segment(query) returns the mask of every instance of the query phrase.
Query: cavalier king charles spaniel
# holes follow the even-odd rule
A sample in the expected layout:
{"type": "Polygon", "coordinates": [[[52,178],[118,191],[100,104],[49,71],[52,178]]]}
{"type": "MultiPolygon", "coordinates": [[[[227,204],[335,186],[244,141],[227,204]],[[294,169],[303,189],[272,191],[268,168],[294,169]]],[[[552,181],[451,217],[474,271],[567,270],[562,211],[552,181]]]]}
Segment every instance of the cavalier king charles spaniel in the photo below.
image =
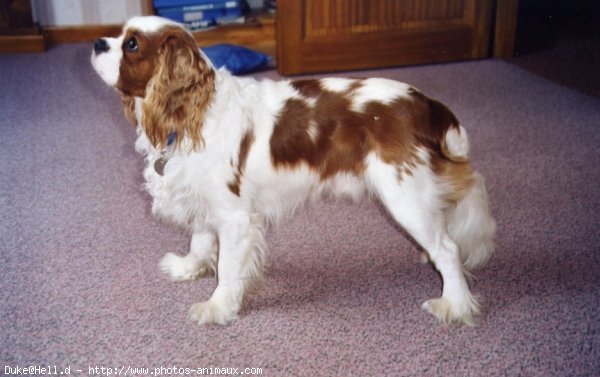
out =
{"type": "Polygon", "coordinates": [[[375,197],[424,250],[424,254],[439,272],[443,280],[442,296],[425,302],[422,307],[442,322],[474,324],[481,307],[470,291],[466,277],[472,269],[484,264],[492,254],[495,224],[489,212],[484,180],[469,164],[469,145],[466,131],[446,106],[404,83],[378,78],[357,79],[333,78],[274,81],[235,77],[223,69],[217,70],[198,48],[192,35],[179,24],[155,16],[131,18],[118,38],[99,38],[94,45],[91,61],[95,70],[106,84],[115,88],[123,102],[127,119],[137,128],[136,150],[145,156],[145,188],[153,198],[152,211],[156,216],[183,227],[192,235],[189,252],[185,257],[168,252],[160,262],[160,267],[172,280],[183,281],[205,276],[217,276],[217,286],[209,300],[191,305],[189,317],[201,324],[225,324],[236,318],[249,287],[261,274],[265,261],[264,228],[311,200],[325,195],[344,196],[357,200],[364,196],[375,197]]]}

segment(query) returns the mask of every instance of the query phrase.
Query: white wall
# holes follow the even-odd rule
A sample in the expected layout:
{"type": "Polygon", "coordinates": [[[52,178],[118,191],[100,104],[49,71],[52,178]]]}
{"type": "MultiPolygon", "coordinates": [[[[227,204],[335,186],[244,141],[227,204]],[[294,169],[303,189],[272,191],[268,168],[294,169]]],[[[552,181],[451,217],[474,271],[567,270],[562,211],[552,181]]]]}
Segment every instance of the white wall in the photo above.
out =
{"type": "MultiPolygon", "coordinates": [[[[104,24],[121,24],[131,17],[138,15],[147,14],[146,5],[146,1],[142,0],[31,0],[34,20],[43,26],[91,25],[104,24]]],[[[262,8],[263,4],[263,0],[248,0],[249,5],[253,8],[262,8]]]]}
{"type": "Polygon", "coordinates": [[[89,25],[102,24],[122,24],[129,18],[136,15],[141,15],[145,13],[145,0],[31,0],[34,20],[43,26],[89,25]]]}

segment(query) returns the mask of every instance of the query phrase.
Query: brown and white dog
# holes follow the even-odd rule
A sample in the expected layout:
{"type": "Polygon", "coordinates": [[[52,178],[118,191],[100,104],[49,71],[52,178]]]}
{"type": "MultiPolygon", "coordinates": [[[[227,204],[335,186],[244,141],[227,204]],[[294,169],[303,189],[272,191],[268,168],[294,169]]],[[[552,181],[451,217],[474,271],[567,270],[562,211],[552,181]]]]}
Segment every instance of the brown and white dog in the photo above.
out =
{"type": "Polygon", "coordinates": [[[489,212],[484,180],[469,164],[467,133],[448,108],[406,84],[384,79],[353,79],[339,78],[274,81],[234,77],[224,70],[216,70],[197,47],[193,37],[178,24],[156,17],[136,17],[127,22],[119,38],[103,38],[96,41],[92,55],[92,65],[101,78],[121,95],[127,117],[139,130],[135,149],[145,156],[147,164],[144,174],[147,190],[153,198],[152,210],[155,215],[186,228],[191,234],[190,251],[185,257],[167,253],[160,263],[161,269],[177,282],[215,273],[219,283],[209,300],[192,305],[188,314],[196,322],[224,324],[236,318],[249,284],[260,275],[265,259],[264,225],[277,221],[307,201],[328,194],[358,199],[366,195],[379,199],[394,218],[422,247],[443,278],[443,296],[425,302],[422,307],[443,322],[473,324],[480,307],[468,288],[465,272],[484,264],[492,253],[495,224],[489,212]]]}

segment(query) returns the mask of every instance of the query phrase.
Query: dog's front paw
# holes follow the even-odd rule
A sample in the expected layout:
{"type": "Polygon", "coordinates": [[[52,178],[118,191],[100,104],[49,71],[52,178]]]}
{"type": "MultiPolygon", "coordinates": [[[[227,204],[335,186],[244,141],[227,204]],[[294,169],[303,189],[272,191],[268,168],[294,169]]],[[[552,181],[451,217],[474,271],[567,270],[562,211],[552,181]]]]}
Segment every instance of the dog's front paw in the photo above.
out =
{"type": "Polygon", "coordinates": [[[200,277],[209,276],[213,275],[213,271],[207,265],[191,260],[187,257],[182,257],[172,253],[168,253],[160,260],[159,265],[161,271],[168,275],[172,281],[184,281],[193,280],[200,277]]]}
{"type": "Polygon", "coordinates": [[[444,297],[434,299],[430,299],[423,303],[422,308],[437,318],[440,322],[448,324],[465,324],[470,326],[474,326],[478,323],[476,319],[480,312],[479,306],[474,300],[467,302],[463,305],[457,305],[444,297]]]}
{"type": "Polygon", "coordinates": [[[423,251],[419,253],[419,260],[420,264],[424,264],[423,265],[427,264],[431,262],[430,258],[427,252],[423,251]]]}
{"type": "Polygon", "coordinates": [[[188,311],[189,318],[194,321],[196,321],[199,325],[210,324],[215,324],[224,325],[236,319],[237,317],[237,310],[232,310],[226,307],[222,304],[211,298],[210,300],[192,305],[188,311]]]}

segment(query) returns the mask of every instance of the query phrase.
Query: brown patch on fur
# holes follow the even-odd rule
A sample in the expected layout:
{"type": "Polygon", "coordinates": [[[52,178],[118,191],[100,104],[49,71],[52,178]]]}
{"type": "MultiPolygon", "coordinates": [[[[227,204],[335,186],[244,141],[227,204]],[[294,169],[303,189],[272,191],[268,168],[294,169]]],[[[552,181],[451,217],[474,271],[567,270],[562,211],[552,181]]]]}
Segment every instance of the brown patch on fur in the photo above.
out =
{"type": "MultiPolygon", "coordinates": [[[[325,92],[320,79],[302,79],[300,80],[296,80],[291,82],[292,87],[293,87],[303,96],[307,98],[313,98],[318,97],[325,92]]],[[[355,79],[353,83],[351,83],[346,94],[352,94],[362,86],[363,79],[355,79]]]]}
{"type": "Polygon", "coordinates": [[[392,164],[400,164],[407,161],[414,152],[415,143],[416,139],[414,133],[414,121],[410,101],[400,98],[387,105],[379,102],[371,102],[366,104],[364,111],[368,125],[369,135],[373,149],[384,162],[392,164]]]}
{"type": "Polygon", "coordinates": [[[418,91],[414,91],[411,95],[414,108],[412,109],[415,134],[420,141],[448,159],[451,156],[445,155],[442,146],[445,140],[445,134],[451,128],[458,128],[459,122],[453,113],[443,104],[438,101],[427,97],[418,91]]]}
{"type": "Polygon", "coordinates": [[[294,165],[303,160],[307,160],[311,158],[310,153],[312,149],[312,142],[307,132],[309,126],[311,109],[303,100],[289,99],[283,109],[279,116],[270,141],[271,153],[275,165],[294,165]]]}
{"type": "Polygon", "coordinates": [[[202,142],[200,129],[204,121],[204,115],[214,95],[215,87],[215,75],[213,71],[200,55],[193,37],[181,27],[167,26],[154,33],[143,33],[133,29],[127,31],[123,43],[123,55],[117,87],[124,95],[144,97],[142,108],[143,115],[142,124],[150,141],[156,148],[161,149],[166,145],[169,134],[175,132],[177,136],[176,144],[179,145],[185,136],[192,140],[192,148],[198,148],[202,142]],[[138,51],[129,51],[125,46],[131,38],[135,38],[138,45],[138,51]]]}
{"type": "Polygon", "coordinates": [[[317,100],[314,111],[314,119],[319,131],[316,145],[318,150],[321,162],[320,170],[322,180],[341,171],[357,173],[364,171],[364,160],[368,152],[367,134],[364,118],[360,113],[349,111],[351,103],[347,97],[332,92],[324,92],[317,100]]]}
{"type": "Polygon", "coordinates": [[[448,130],[459,125],[458,121],[454,115],[446,106],[435,100],[431,99],[411,88],[409,92],[410,98],[400,97],[387,105],[376,102],[371,102],[365,106],[365,112],[373,119],[372,126],[368,128],[374,140],[374,149],[384,162],[397,165],[399,180],[402,175],[412,175],[412,171],[417,165],[425,163],[417,155],[417,147],[424,147],[432,152],[436,156],[440,156],[446,159],[451,159],[445,144],[445,135],[448,130]]]}
{"type": "Polygon", "coordinates": [[[434,173],[450,185],[450,190],[447,191],[444,197],[445,200],[451,203],[457,203],[467,195],[474,183],[474,172],[469,162],[462,162],[452,161],[436,156],[431,159],[431,168],[434,173]]]}
{"type": "Polygon", "coordinates": [[[395,165],[397,174],[398,181],[401,181],[404,177],[409,176],[409,177],[413,176],[413,171],[417,166],[426,164],[426,162],[421,158],[417,152],[417,147],[415,146],[410,152],[408,156],[403,163],[395,165]]]}
{"type": "Polygon", "coordinates": [[[324,91],[321,85],[320,80],[316,79],[306,79],[304,80],[297,80],[292,82],[291,84],[302,96],[307,97],[317,97],[324,91]]]}
{"type": "Polygon", "coordinates": [[[116,86],[124,95],[130,96],[145,97],[147,84],[154,74],[155,68],[155,62],[157,58],[159,48],[162,42],[160,33],[142,33],[135,29],[131,28],[126,33],[123,40],[122,51],[122,58],[119,70],[119,80],[116,86]],[[138,47],[137,51],[130,51],[125,47],[130,39],[135,39],[138,47]]]}
{"type": "Polygon", "coordinates": [[[277,120],[270,142],[272,159],[275,166],[282,166],[293,167],[304,161],[325,179],[341,171],[358,173],[364,168],[363,161],[367,151],[364,133],[361,126],[362,121],[360,114],[344,110],[349,108],[350,103],[348,99],[336,94],[324,91],[317,99],[315,107],[311,108],[305,101],[296,99],[288,100],[277,120]]]}
{"type": "Polygon", "coordinates": [[[412,175],[412,169],[418,164],[425,163],[417,156],[417,147],[421,146],[448,160],[442,145],[445,134],[450,127],[458,127],[458,121],[446,106],[414,90],[409,91],[410,98],[400,97],[387,104],[376,101],[365,103],[361,112],[351,110],[351,97],[363,84],[360,80],[354,81],[346,93],[335,93],[323,89],[319,80],[302,80],[291,83],[304,96],[315,100],[313,108],[303,99],[291,99],[287,101],[277,119],[270,143],[272,159],[275,166],[294,167],[301,163],[305,163],[319,173],[323,180],[339,172],[352,172],[358,175],[364,168],[364,159],[369,152],[374,151],[384,162],[397,166],[399,179],[405,174],[412,175]]]}
{"type": "Polygon", "coordinates": [[[362,87],[364,79],[354,79],[354,82],[349,86],[348,90],[348,94],[353,94],[361,87],[362,87]]]}
{"type": "Polygon", "coordinates": [[[247,132],[243,137],[240,143],[238,161],[237,166],[237,170],[235,174],[235,178],[234,182],[229,183],[228,186],[229,190],[234,194],[239,197],[240,196],[241,178],[244,172],[247,159],[250,148],[254,140],[254,136],[252,132],[247,132]]]}

